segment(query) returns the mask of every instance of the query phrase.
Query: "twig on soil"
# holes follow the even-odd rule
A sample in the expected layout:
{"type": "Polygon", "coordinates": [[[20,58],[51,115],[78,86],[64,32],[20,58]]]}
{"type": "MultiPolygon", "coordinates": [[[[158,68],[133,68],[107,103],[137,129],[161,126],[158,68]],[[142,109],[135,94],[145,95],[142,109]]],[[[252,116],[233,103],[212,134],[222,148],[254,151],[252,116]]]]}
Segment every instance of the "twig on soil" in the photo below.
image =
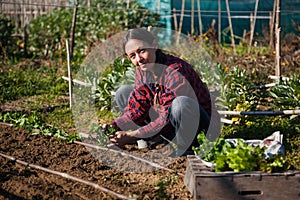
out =
{"type": "MultiPolygon", "coordinates": [[[[174,170],[170,169],[158,164],[142,158],[140,157],[135,156],[131,154],[128,154],[119,150],[114,149],[114,147],[110,145],[106,146],[108,147],[103,147],[91,144],[78,141],[72,141],[76,144],[83,145],[83,146],[98,150],[111,151],[116,153],[120,153],[123,156],[127,156],[145,163],[148,164],[153,167],[159,169],[167,171],[171,173],[175,173],[180,176],[182,177],[186,176],[183,173],[177,172],[174,170]]],[[[6,123],[2,123],[3,125],[12,126],[14,125],[12,124],[6,123]]],[[[58,138],[65,139],[66,139],[66,137],[61,136],[58,138]]],[[[83,135],[82,132],[81,135],[83,135]]]]}
{"type": "Polygon", "coordinates": [[[141,161],[150,165],[155,168],[160,169],[173,173],[175,173],[180,176],[182,177],[186,176],[184,174],[177,172],[171,169],[165,167],[156,163],[150,161],[142,158],[140,157],[135,156],[131,154],[128,154],[122,151],[113,149],[114,148],[108,147],[102,147],[95,145],[90,144],[78,141],[74,141],[74,143],[82,145],[88,147],[98,150],[112,151],[113,152],[119,153],[123,156],[127,156],[133,158],[133,159],[141,161]]]}
{"type": "Polygon", "coordinates": [[[0,125],[10,126],[11,127],[15,125],[3,122],[0,122],[0,125]]]}
{"type": "Polygon", "coordinates": [[[80,178],[75,177],[68,174],[57,171],[42,167],[37,165],[31,164],[27,162],[19,160],[17,158],[0,153],[0,156],[11,160],[17,163],[36,169],[53,174],[69,179],[75,181],[91,186],[104,192],[108,193],[117,197],[121,199],[134,199],[132,198],[131,198],[115,192],[107,188],[101,186],[92,182],[84,180],[80,178]]]}

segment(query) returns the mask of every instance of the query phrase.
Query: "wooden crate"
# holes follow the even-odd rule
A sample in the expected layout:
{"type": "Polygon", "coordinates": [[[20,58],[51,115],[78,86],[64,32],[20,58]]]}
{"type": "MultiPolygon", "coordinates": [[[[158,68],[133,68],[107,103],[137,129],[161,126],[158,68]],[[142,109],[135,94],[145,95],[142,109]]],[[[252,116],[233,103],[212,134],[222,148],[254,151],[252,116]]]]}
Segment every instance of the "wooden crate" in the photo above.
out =
{"type": "Polygon", "coordinates": [[[219,199],[226,200],[242,199],[253,200],[261,199],[280,200],[293,200],[300,199],[300,171],[297,170],[289,171],[282,173],[265,173],[257,171],[249,172],[213,172],[211,168],[207,167],[195,156],[189,155],[187,158],[187,167],[186,174],[184,178],[184,182],[186,186],[196,200],[201,199],[210,199],[215,200],[219,199]]]}

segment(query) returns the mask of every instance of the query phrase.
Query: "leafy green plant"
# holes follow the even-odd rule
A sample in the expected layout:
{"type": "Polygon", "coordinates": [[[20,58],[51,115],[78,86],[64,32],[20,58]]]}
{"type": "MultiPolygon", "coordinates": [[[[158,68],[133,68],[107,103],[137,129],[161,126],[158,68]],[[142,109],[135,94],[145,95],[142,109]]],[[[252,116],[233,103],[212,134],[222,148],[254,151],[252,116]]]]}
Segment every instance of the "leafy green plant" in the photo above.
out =
{"type": "Polygon", "coordinates": [[[135,69],[131,62],[126,58],[117,58],[112,65],[108,67],[108,68],[100,79],[97,86],[95,93],[96,99],[96,104],[100,109],[101,110],[108,110],[112,109],[112,93],[116,91],[118,87],[119,87],[123,84],[132,84],[134,83],[135,73],[135,69]]]}
{"type": "Polygon", "coordinates": [[[226,171],[230,171],[232,170],[236,172],[243,171],[258,171],[258,170],[266,172],[284,171],[288,169],[289,165],[287,164],[286,160],[283,155],[279,154],[271,157],[266,158],[264,154],[265,148],[261,148],[258,146],[252,146],[237,138],[238,144],[234,145],[223,138],[219,138],[214,142],[207,140],[204,134],[200,133],[197,137],[200,147],[193,147],[193,149],[198,156],[204,160],[216,164],[215,168],[214,168],[216,172],[226,171]]]}
{"type": "Polygon", "coordinates": [[[91,105],[95,105],[97,109],[99,116],[102,113],[106,113],[111,110],[116,111],[115,109],[113,98],[114,93],[121,85],[126,84],[133,84],[135,80],[135,68],[130,61],[126,58],[121,57],[114,60],[114,62],[107,67],[103,73],[99,72],[92,67],[88,66],[82,66],[76,78],[84,82],[89,84],[91,86],[83,86],[77,85],[73,89],[75,95],[76,93],[76,98],[79,99],[81,104],[77,103],[77,107],[83,107],[91,105]]]}
{"type": "Polygon", "coordinates": [[[271,106],[275,108],[283,110],[286,109],[299,109],[300,107],[300,86],[299,75],[294,75],[293,77],[289,78],[286,80],[279,80],[277,84],[274,87],[273,86],[269,92],[270,97],[272,98],[271,106]]]}
{"type": "Polygon", "coordinates": [[[255,102],[257,101],[257,97],[255,96],[253,92],[253,88],[254,84],[250,81],[247,75],[247,71],[236,66],[237,67],[234,67],[232,71],[227,71],[226,73],[225,69],[220,68],[220,70],[224,70],[224,71],[220,73],[222,75],[221,80],[223,84],[223,86],[222,93],[223,91],[222,97],[225,99],[221,100],[227,105],[227,109],[229,110],[233,110],[246,111],[253,110],[254,106],[256,106],[255,102]]]}
{"type": "Polygon", "coordinates": [[[260,84],[263,85],[265,84],[265,76],[260,75],[261,80],[257,79],[258,76],[256,70],[252,70],[251,72],[247,72],[246,69],[240,68],[236,66],[231,69],[231,71],[229,67],[224,67],[220,65],[219,67],[220,75],[220,79],[222,84],[220,90],[220,95],[217,99],[217,105],[226,105],[222,107],[228,110],[243,111],[250,111],[257,110],[257,108],[264,108],[276,110],[292,109],[296,109],[300,108],[299,99],[300,101],[300,87],[299,76],[295,75],[289,78],[277,81],[275,86],[269,88],[261,87],[260,84]],[[257,80],[253,80],[255,76],[257,80]]]}
{"type": "Polygon", "coordinates": [[[248,145],[240,140],[238,140],[238,145],[235,147],[231,147],[223,149],[221,155],[216,157],[215,164],[216,162],[216,171],[223,171],[229,169],[231,169],[236,172],[243,171],[254,171],[258,169],[259,161],[259,160],[263,158],[263,151],[258,147],[253,147],[249,145],[248,145]]]}
{"type": "Polygon", "coordinates": [[[65,46],[65,41],[63,41],[69,37],[69,31],[71,27],[72,18],[72,14],[71,10],[63,9],[59,10],[55,9],[50,15],[44,15],[40,16],[35,19],[31,20],[27,26],[28,36],[28,49],[32,56],[36,57],[49,58],[56,54],[55,53],[59,54],[62,49],[61,48],[65,46]]]}
{"type": "Polygon", "coordinates": [[[288,163],[286,159],[283,155],[279,154],[268,158],[267,160],[260,160],[260,170],[266,172],[270,173],[273,172],[279,172],[284,171],[288,169],[289,169],[290,165],[288,163]]]}
{"type": "Polygon", "coordinates": [[[0,121],[8,123],[12,123],[15,127],[21,127],[29,131],[31,135],[35,135],[40,134],[44,136],[52,136],[57,138],[63,141],[71,143],[75,141],[80,139],[80,136],[75,133],[69,134],[64,131],[65,130],[60,130],[52,126],[46,126],[44,121],[38,116],[36,112],[34,112],[30,114],[28,114],[24,112],[8,112],[4,114],[0,112],[0,121]]]}
{"type": "Polygon", "coordinates": [[[34,112],[30,115],[28,117],[28,114],[24,111],[20,111],[22,112],[12,112],[0,113],[0,121],[7,123],[10,123],[17,127],[21,127],[30,131],[31,131],[36,128],[37,128],[43,124],[42,120],[37,116],[36,112],[34,112]]]}
{"type": "MultiPolygon", "coordinates": [[[[81,138],[78,134],[74,133],[70,133],[72,134],[68,134],[65,136],[64,137],[63,141],[66,142],[70,143],[74,143],[74,141],[82,140],[81,139],[81,138]]],[[[61,136],[60,133],[58,136],[55,137],[58,137],[60,140],[61,136]]]]}
{"type": "Polygon", "coordinates": [[[158,196],[158,198],[163,199],[167,199],[169,198],[165,191],[165,182],[163,181],[159,181],[156,185],[158,188],[158,192],[157,190],[158,196]]]}
{"type": "Polygon", "coordinates": [[[204,133],[202,132],[197,135],[197,139],[200,146],[198,147],[193,147],[193,151],[201,158],[202,158],[207,161],[211,161],[215,160],[217,155],[227,146],[231,146],[230,143],[227,142],[226,143],[224,138],[218,138],[218,140],[214,142],[207,139],[204,133]]]}
{"type": "Polygon", "coordinates": [[[111,135],[115,134],[116,130],[113,126],[109,125],[105,131],[101,126],[94,124],[92,124],[92,126],[88,134],[93,135],[92,138],[97,140],[99,146],[106,146],[110,143],[109,139],[110,135],[111,135]]]}

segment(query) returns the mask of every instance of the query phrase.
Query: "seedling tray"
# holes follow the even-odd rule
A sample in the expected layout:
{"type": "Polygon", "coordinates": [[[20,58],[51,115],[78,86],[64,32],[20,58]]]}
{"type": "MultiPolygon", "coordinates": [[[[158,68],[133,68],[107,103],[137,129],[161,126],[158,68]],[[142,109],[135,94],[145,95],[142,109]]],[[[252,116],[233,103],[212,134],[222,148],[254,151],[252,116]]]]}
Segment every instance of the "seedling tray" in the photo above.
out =
{"type": "Polygon", "coordinates": [[[300,199],[300,170],[292,170],[281,173],[266,173],[258,171],[244,172],[234,172],[230,171],[226,172],[214,172],[212,168],[206,166],[195,155],[187,155],[187,168],[184,180],[186,186],[196,200],[209,199],[217,200],[218,199],[227,200],[239,199],[237,200],[249,199],[253,200],[264,199],[278,200],[289,199],[300,199]]]}

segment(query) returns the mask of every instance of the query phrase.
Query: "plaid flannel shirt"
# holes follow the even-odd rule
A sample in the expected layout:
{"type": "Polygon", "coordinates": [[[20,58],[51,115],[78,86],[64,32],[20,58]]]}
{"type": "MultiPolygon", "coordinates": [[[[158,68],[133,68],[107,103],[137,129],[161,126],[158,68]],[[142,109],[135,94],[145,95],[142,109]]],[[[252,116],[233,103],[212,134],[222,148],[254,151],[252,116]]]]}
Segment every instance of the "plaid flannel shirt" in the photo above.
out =
{"type": "Polygon", "coordinates": [[[209,115],[211,115],[211,101],[209,92],[207,88],[201,80],[190,64],[179,58],[167,54],[165,63],[161,66],[157,81],[156,79],[155,81],[149,72],[136,69],[135,86],[129,97],[129,102],[122,115],[111,122],[114,127],[124,131],[129,130],[134,130],[139,129],[140,134],[136,137],[143,138],[149,138],[159,133],[164,134],[171,130],[174,130],[169,119],[169,108],[173,100],[178,96],[187,96],[197,101],[206,110],[209,115]]]}

